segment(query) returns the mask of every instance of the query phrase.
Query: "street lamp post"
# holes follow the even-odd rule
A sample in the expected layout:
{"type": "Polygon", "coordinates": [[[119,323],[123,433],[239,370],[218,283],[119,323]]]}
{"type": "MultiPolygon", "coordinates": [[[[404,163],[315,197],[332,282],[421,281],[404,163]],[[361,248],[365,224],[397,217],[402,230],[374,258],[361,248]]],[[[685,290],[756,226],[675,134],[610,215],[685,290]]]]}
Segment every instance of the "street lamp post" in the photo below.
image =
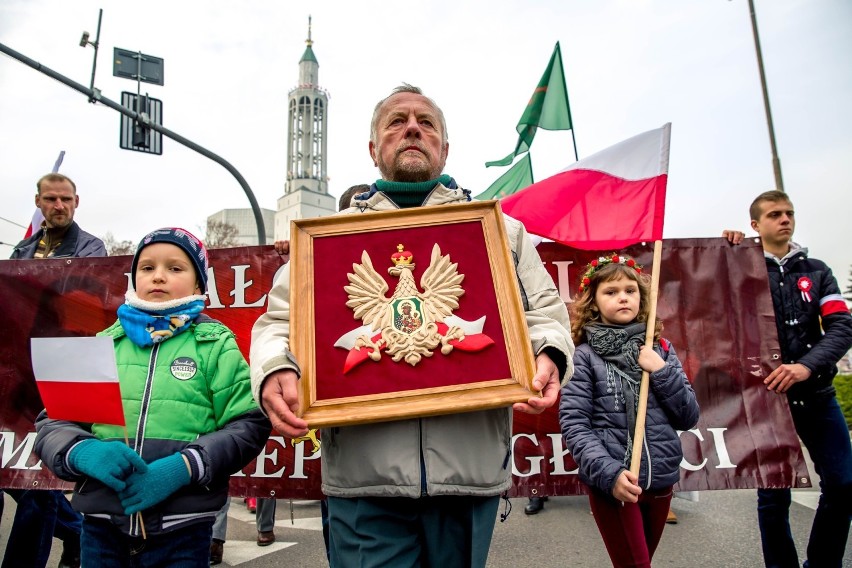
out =
{"type": "Polygon", "coordinates": [[[769,99],[762,56],[755,12],[753,0],[749,0],[749,5],[751,21],[760,77],[765,111],[771,146],[773,171],[777,190],[784,192],[784,188],[781,170],[780,160],[778,156],[773,123],[769,99]]]}

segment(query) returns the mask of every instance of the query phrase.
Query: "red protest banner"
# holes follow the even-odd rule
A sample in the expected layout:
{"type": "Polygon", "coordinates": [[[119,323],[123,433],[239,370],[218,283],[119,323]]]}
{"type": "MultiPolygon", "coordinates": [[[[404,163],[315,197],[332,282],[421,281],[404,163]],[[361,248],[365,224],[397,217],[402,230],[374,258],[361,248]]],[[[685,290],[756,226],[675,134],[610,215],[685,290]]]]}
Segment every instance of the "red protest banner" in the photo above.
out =
{"type": "MultiPolygon", "coordinates": [[[[784,397],[765,390],[761,380],[780,359],[762,249],[752,242],[732,247],[722,238],[665,240],[658,311],[665,324],[663,335],[674,344],[695,389],[702,412],[697,428],[681,434],[684,452],[679,490],[731,489],[757,487],[809,486],[809,477],[784,397]]],[[[43,467],[33,451],[33,420],[42,407],[30,367],[29,337],[90,336],[111,324],[127,288],[130,257],[0,261],[0,294],[7,306],[0,314],[4,340],[0,344],[0,487],[53,488],[68,487],[43,467]]],[[[245,355],[248,351],[252,323],[265,310],[266,296],[275,275],[285,261],[268,246],[210,250],[211,274],[207,314],[232,328],[245,355]]],[[[583,491],[560,435],[555,407],[538,416],[515,414],[513,446],[514,495],[529,495],[533,489],[544,495],[573,495],[583,491]]],[[[295,442],[273,433],[263,453],[231,481],[231,493],[288,498],[319,498],[321,449],[314,438],[295,442]]],[[[582,267],[591,259],[611,251],[581,251],[546,242],[538,249],[565,302],[571,302],[582,267]]],[[[651,246],[634,245],[624,251],[650,266],[651,246]]]]}
{"type": "MultiPolygon", "coordinates": [[[[734,489],[761,487],[810,487],[810,478],[792,422],[786,397],[767,391],[762,380],[781,361],[762,248],[752,241],[733,248],[724,238],[712,239],[681,239],[664,241],[657,315],[664,321],[663,336],[673,343],[696,393],[702,414],[697,428],[680,434],[684,453],[678,490],[734,489]]],[[[561,439],[555,407],[538,416],[515,414],[514,494],[529,495],[534,488],[542,495],[567,495],[585,491],[574,472],[576,467],[561,439]]],[[[563,300],[570,303],[577,289],[580,273],[590,260],[614,251],[580,251],[550,242],[538,246],[541,257],[558,286],[563,300]]],[[[624,251],[649,269],[653,250],[652,244],[627,247],[624,251]]]]}

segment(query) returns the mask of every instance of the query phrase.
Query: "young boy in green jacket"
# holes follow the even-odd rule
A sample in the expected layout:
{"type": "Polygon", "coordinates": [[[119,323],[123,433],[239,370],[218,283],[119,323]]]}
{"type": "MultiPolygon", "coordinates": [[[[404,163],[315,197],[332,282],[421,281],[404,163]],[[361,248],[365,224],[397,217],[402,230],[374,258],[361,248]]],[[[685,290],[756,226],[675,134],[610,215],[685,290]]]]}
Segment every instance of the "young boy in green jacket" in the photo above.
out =
{"type": "Polygon", "coordinates": [[[229,476],[249,463],[263,447],[272,427],[253,400],[250,390],[249,368],[230,329],[203,314],[207,280],[207,253],[202,243],[189,232],[178,228],[165,228],[148,233],[139,244],[131,266],[132,286],[118,310],[118,321],[98,335],[113,337],[129,443],[125,444],[125,429],[119,426],[52,420],[43,411],[37,419],[36,452],[59,478],[77,482],[71,504],[84,515],[81,543],[83,566],[126,566],[131,555],[140,566],[208,567],[213,519],[227,498],[229,476]]]}

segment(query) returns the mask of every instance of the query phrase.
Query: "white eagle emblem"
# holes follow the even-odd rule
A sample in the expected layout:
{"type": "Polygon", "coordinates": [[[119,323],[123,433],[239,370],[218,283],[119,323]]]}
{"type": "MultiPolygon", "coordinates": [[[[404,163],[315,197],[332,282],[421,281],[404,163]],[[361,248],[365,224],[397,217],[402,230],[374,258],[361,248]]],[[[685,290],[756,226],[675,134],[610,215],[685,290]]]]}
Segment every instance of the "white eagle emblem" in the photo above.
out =
{"type": "Polygon", "coordinates": [[[349,299],[345,305],[353,310],[355,319],[360,319],[368,329],[379,331],[376,335],[360,334],[355,341],[355,349],[370,348],[369,358],[379,362],[382,349],[396,362],[403,360],[413,366],[418,364],[423,357],[431,357],[435,348],[440,344],[442,353],[448,355],[453,349],[453,343],[463,340],[466,333],[457,325],[448,326],[444,333],[439,332],[439,326],[459,305],[459,298],[466,292],[460,285],[464,278],[448,255],[442,255],[438,243],[433,246],[430,264],[420,279],[421,293],[417,287],[412,272],[415,267],[412,254],[400,244],[397,252],[392,255],[393,266],[388,269],[389,274],[400,279],[393,293],[388,299],[388,284],[373,267],[369,254],[363,250],[360,264],[353,264],[353,273],[347,274],[350,285],[344,287],[349,299]]]}

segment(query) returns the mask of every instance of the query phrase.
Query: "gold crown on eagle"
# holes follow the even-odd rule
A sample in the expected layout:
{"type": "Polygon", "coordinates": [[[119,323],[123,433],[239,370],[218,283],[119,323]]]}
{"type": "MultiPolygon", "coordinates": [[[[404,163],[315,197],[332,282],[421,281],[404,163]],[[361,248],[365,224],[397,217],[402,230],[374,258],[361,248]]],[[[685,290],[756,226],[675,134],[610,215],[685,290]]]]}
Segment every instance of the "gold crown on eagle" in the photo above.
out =
{"type": "Polygon", "coordinates": [[[397,266],[410,265],[413,260],[413,255],[410,251],[404,250],[404,244],[397,244],[397,251],[391,255],[391,259],[393,263],[397,266]]]}

